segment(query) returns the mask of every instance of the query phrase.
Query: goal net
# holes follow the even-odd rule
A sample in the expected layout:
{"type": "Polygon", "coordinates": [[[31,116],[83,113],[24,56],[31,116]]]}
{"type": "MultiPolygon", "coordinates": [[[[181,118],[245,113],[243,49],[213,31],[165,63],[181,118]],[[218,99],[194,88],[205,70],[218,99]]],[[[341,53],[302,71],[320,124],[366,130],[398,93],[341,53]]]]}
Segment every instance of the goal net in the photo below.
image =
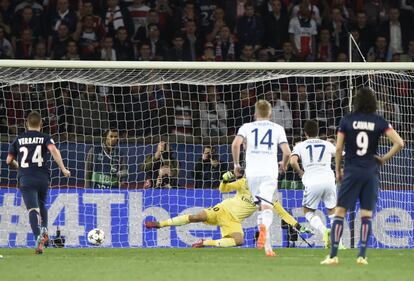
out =
{"type": "MultiPolygon", "coordinates": [[[[290,147],[304,139],[302,128],[307,119],[317,120],[320,126],[319,137],[334,139],[339,121],[350,109],[353,94],[361,87],[371,87],[378,97],[378,113],[387,119],[406,141],[407,147],[381,169],[381,185],[370,246],[379,247],[414,247],[414,146],[414,77],[408,66],[386,70],[391,65],[365,64],[247,64],[228,63],[212,64],[159,63],[43,62],[0,62],[1,173],[0,178],[0,247],[19,247],[34,246],[34,241],[14,171],[9,170],[4,161],[10,143],[24,128],[24,119],[30,110],[38,110],[43,118],[43,131],[53,136],[72,175],[69,179],[63,178],[56,164],[51,164],[51,187],[49,199],[49,230],[51,234],[59,227],[68,247],[88,247],[86,233],[97,226],[106,233],[105,247],[187,247],[200,238],[218,238],[221,234],[217,227],[199,224],[153,230],[144,229],[143,222],[150,219],[162,220],[181,214],[193,213],[218,203],[232,194],[221,194],[218,189],[221,173],[232,169],[231,142],[241,124],[254,120],[254,102],[264,98],[272,104],[272,120],[285,128],[290,147]]],[[[306,224],[301,208],[303,187],[297,175],[290,170],[279,179],[278,198],[285,208],[295,216],[300,223],[306,224]]],[[[358,208],[350,213],[344,235],[344,244],[358,246],[360,222],[358,208]]],[[[284,247],[289,244],[286,230],[282,229],[280,220],[276,218],[273,225],[272,245],[284,247]]],[[[255,226],[256,219],[254,215],[243,223],[247,248],[254,246],[255,226]]],[[[315,235],[307,239],[317,247],[322,245],[322,237],[315,235]]],[[[384,138],[381,145],[380,153],[391,146],[384,138]]],[[[295,245],[306,247],[299,239],[295,245]]],[[[326,213],[318,211],[326,222],[326,213]]]]}

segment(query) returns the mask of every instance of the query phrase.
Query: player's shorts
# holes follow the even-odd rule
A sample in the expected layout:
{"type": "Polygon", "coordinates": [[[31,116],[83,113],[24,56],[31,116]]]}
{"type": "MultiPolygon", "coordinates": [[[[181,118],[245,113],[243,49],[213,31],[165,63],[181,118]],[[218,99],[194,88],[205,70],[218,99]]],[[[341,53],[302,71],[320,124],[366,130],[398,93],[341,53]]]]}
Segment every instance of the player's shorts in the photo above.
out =
{"type": "Polygon", "coordinates": [[[221,234],[223,238],[229,236],[233,233],[240,233],[244,235],[241,223],[234,218],[228,210],[224,206],[219,203],[213,207],[204,210],[207,215],[207,221],[204,223],[211,225],[215,225],[220,226],[221,234]]]}
{"type": "Polygon", "coordinates": [[[378,190],[380,184],[378,170],[369,171],[365,170],[361,171],[361,169],[357,168],[349,168],[344,170],[344,175],[338,194],[338,202],[337,206],[342,207],[348,209],[352,209],[355,205],[358,198],[360,202],[360,208],[367,210],[373,210],[376,205],[378,190]]]}
{"type": "Polygon", "coordinates": [[[31,177],[23,176],[19,178],[19,189],[22,195],[23,200],[27,209],[39,208],[39,204],[43,206],[46,204],[48,193],[49,181],[48,177],[43,177],[39,175],[38,177],[31,177]]]}
{"type": "Polygon", "coordinates": [[[302,205],[307,208],[315,210],[318,208],[320,201],[323,201],[326,208],[328,209],[332,209],[336,206],[337,198],[335,182],[329,182],[321,183],[319,182],[317,183],[305,185],[305,189],[304,191],[302,205]]]}
{"type": "Polygon", "coordinates": [[[256,203],[260,202],[263,204],[273,205],[273,198],[276,191],[278,182],[277,177],[264,176],[262,177],[248,177],[246,178],[249,189],[256,203]]]}

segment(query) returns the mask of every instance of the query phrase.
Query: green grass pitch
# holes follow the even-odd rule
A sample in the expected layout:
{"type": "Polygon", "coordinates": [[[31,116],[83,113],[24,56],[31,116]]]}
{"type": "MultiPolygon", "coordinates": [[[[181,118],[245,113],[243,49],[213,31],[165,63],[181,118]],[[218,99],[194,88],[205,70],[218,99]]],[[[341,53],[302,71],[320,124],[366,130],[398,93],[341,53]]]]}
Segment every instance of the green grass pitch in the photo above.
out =
{"type": "Polygon", "coordinates": [[[142,280],[155,281],[161,280],[166,281],[202,281],[206,280],[219,281],[269,280],[318,281],[363,281],[367,280],[380,281],[384,280],[410,281],[414,280],[414,250],[387,250],[369,249],[369,266],[358,266],[355,262],[356,250],[345,250],[340,252],[340,264],[336,266],[322,266],[318,264],[328,252],[326,250],[316,249],[276,249],[278,257],[270,258],[264,256],[264,252],[256,249],[108,249],[104,248],[84,249],[46,249],[45,254],[41,256],[34,255],[32,249],[12,249],[0,248],[0,254],[4,256],[0,261],[0,280],[9,281],[34,281],[38,280],[47,281],[75,281],[79,280],[92,281],[112,280],[117,281],[142,280]]]}

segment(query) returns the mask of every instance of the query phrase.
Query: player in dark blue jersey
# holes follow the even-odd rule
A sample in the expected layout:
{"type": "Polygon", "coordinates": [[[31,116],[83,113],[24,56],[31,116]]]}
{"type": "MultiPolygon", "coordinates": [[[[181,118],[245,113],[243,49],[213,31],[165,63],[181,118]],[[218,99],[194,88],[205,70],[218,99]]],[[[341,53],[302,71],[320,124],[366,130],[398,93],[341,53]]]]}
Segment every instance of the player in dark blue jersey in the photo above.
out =
{"type": "Polygon", "coordinates": [[[336,149],[336,173],[337,181],[341,183],[338,195],[338,202],[331,230],[331,238],[332,246],[330,254],[321,264],[338,264],[338,256],[337,258],[338,245],[343,232],[343,221],[348,209],[354,207],[358,198],[360,203],[361,222],[360,249],[357,260],[357,264],[368,264],[366,256],[367,243],[372,229],[372,214],[376,204],[377,197],[377,193],[379,186],[379,165],[383,164],[387,161],[404,147],[404,141],[385,119],[375,113],[377,108],[375,94],[369,89],[361,89],[355,97],[354,104],[354,112],[342,118],[338,131],[336,149]],[[383,135],[387,136],[393,144],[392,148],[383,156],[377,155],[379,139],[383,135]],[[345,159],[344,170],[341,169],[341,164],[344,147],[345,147],[345,159]]]}
{"type": "Polygon", "coordinates": [[[28,115],[27,122],[27,130],[16,138],[10,145],[6,162],[12,168],[18,170],[18,174],[19,188],[22,194],[23,199],[29,214],[29,220],[36,242],[35,253],[42,254],[44,243],[48,241],[47,228],[48,221],[46,203],[47,199],[50,175],[47,160],[49,150],[65,177],[69,177],[70,173],[64,166],[60,152],[56,147],[53,140],[49,135],[41,133],[42,122],[40,114],[34,110],[28,115]]]}

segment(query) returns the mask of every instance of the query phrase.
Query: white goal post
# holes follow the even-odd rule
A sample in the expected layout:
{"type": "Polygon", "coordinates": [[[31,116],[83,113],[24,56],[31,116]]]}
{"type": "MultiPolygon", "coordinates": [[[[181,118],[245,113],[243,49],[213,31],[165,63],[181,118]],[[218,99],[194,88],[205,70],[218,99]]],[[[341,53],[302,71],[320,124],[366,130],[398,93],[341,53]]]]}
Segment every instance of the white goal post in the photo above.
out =
{"type": "MultiPolygon", "coordinates": [[[[0,119],[2,163],[0,167],[0,247],[33,246],[33,240],[17,184],[15,172],[9,170],[4,161],[9,142],[24,129],[24,118],[30,110],[39,110],[44,120],[44,131],[52,135],[73,175],[69,180],[63,178],[55,165],[51,165],[51,187],[49,201],[49,228],[52,232],[59,226],[69,247],[88,247],[86,234],[96,226],[106,232],[105,247],[186,247],[199,238],[216,237],[220,236],[218,228],[201,224],[155,231],[143,229],[143,223],[147,218],[164,219],[214,205],[227,196],[217,190],[220,174],[231,167],[232,159],[229,145],[241,124],[253,120],[253,103],[259,99],[267,99],[272,105],[273,120],[285,127],[290,146],[303,139],[302,127],[305,120],[314,119],[318,121],[322,138],[334,138],[339,119],[351,110],[352,96],[361,87],[371,87],[378,96],[378,113],[388,119],[406,141],[407,145],[402,152],[381,169],[381,188],[374,223],[371,245],[380,248],[414,248],[414,63],[282,63],[200,62],[135,62],[0,60],[0,119]],[[105,150],[108,132],[116,132],[118,140],[109,152],[105,150]],[[165,144],[166,155],[156,151],[165,144]]],[[[283,204],[301,223],[305,223],[301,208],[303,192],[299,177],[289,170],[285,176],[280,178],[278,196],[283,204]]],[[[356,211],[351,212],[344,234],[345,245],[356,245],[360,221],[356,211]]],[[[285,246],[289,242],[280,222],[275,220],[272,241],[275,246],[285,246]]],[[[246,248],[254,245],[255,218],[250,218],[243,223],[246,235],[246,248]]],[[[317,246],[322,246],[321,236],[316,235],[308,239],[317,246]]],[[[380,153],[390,146],[384,139],[381,144],[380,153]]]]}

